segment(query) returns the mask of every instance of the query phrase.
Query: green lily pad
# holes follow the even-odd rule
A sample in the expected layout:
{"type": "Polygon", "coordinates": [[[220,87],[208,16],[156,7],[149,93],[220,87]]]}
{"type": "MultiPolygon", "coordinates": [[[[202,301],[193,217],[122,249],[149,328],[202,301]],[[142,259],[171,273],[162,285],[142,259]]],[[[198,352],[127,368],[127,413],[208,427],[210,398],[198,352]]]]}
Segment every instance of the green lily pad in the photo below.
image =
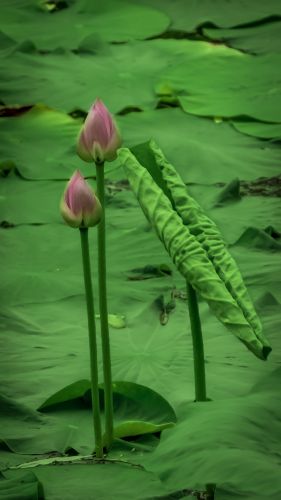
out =
{"type": "MultiPolygon", "coordinates": [[[[125,498],[129,498],[133,500],[140,500],[148,498],[152,495],[154,497],[167,494],[167,489],[165,488],[157,475],[150,472],[140,465],[137,458],[134,461],[133,457],[122,457],[118,456],[119,460],[105,461],[105,463],[90,464],[84,463],[71,465],[62,463],[57,465],[41,465],[36,468],[36,476],[40,482],[44,484],[44,489],[47,499],[63,498],[74,499],[82,498],[86,499],[107,497],[113,492],[115,500],[122,500],[125,498]]],[[[23,475],[23,470],[7,470],[6,476],[14,480],[23,475]]]]}
{"type": "Polygon", "coordinates": [[[119,425],[114,428],[114,438],[120,438],[136,436],[153,433],[160,432],[175,425],[173,422],[171,422],[160,424],[156,424],[140,421],[126,421],[119,425]]]}
{"type": "MultiPolygon", "coordinates": [[[[47,461],[34,469],[48,499],[108,498],[142,500],[200,495],[208,482],[217,483],[216,499],[275,500],[280,497],[280,403],[280,372],[274,368],[280,364],[280,251],[270,249],[272,242],[280,244],[280,94],[279,90],[280,38],[277,33],[281,12],[280,0],[238,0],[207,0],[103,0],[1,0],[0,64],[1,68],[0,261],[2,266],[0,285],[1,386],[6,396],[0,399],[0,467],[6,470],[0,482],[20,479],[24,469],[8,469],[9,465],[17,466],[40,460],[47,461]],[[109,311],[127,319],[123,329],[110,328],[113,379],[133,382],[160,393],[175,409],[180,424],[159,432],[116,439],[105,464],[75,460],[75,452],[84,456],[93,452],[93,426],[89,395],[54,406],[45,413],[34,410],[61,388],[80,380],[89,380],[88,336],[79,237],[61,221],[58,204],[66,182],[78,167],[94,186],[95,167],[81,162],[75,152],[76,136],[92,102],[98,95],[115,115],[126,147],[130,147],[142,164],[152,163],[143,143],[154,137],[175,166],[191,195],[217,225],[239,267],[273,350],[267,363],[262,363],[245,349],[210,312],[207,303],[199,298],[205,353],[208,395],[213,400],[201,406],[194,403],[193,355],[185,287],[174,263],[165,279],[127,280],[128,276],[146,274],[146,265],[155,269],[163,260],[163,247],[150,228],[117,160],[105,166],[106,198],[108,298],[109,311]],[[207,31],[215,36],[227,35],[224,40],[201,41],[207,31]],[[234,244],[249,228],[256,228],[241,244],[234,244]]],[[[160,427],[166,423],[145,406],[145,393],[141,405],[127,394],[115,394],[116,416],[115,429],[141,425],[160,427]]],[[[94,297],[98,300],[96,231],[92,229],[90,235],[94,297]]],[[[98,370],[102,382],[101,339],[97,320],[98,370]]],[[[18,484],[14,500],[25,497],[25,483],[18,484]]],[[[0,497],[9,498],[7,490],[0,497]]]]}
{"type": "Polygon", "coordinates": [[[0,498],[7,500],[18,500],[19,498],[22,500],[44,500],[45,496],[44,495],[43,486],[34,473],[30,472],[25,472],[17,475],[17,477],[9,479],[5,477],[5,474],[0,476],[0,498]]]}
{"type": "MultiPolygon", "coordinates": [[[[280,0],[269,0],[267,3],[253,2],[249,0],[239,0],[239,9],[236,0],[216,0],[215,5],[213,0],[194,0],[190,3],[185,0],[173,0],[173,3],[169,0],[161,0],[161,8],[171,19],[172,23],[171,28],[177,30],[182,30],[185,32],[193,32],[202,25],[211,23],[222,28],[227,28],[245,24],[258,22],[271,16],[277,16],[281,15],[280,0]]],[[[159,0],[142,0],[141,2],[159,9],[159,0]]]]}
{"type": "Polygon", "coordinates": [[[277,241],[269,234],[265,230],[261,230],[255,227],[248,227],[240,237],[234,244],[237,245],[250,247],[258,249],[262,249],[274,251],[281,251],[281,243],[277,241]]]}
{"type": "MultiPolygon", "coordinates": [[[[159,432],[174,425],[176,421],[176,416],[174,411],[167,401],[161,396],[154,391],[144,386],[130,382],[113,382],[114,429],[114,438],[121,438],[154,433],[159,432]]],[[[91,406],[90,387],[90,382],[85,380],[80,380],[64,388],[53,395],[40,405],[38,410],[46,412],[51,410],[55,416],[56,407],[60,410],[66,408],[65,416],[67,413],[67,405],[70,401],[74,402],[83,400],[87,406],[91,406]]],[[[100,388],[101,408],[104,408],[103,387],[101,383],[100,388]]]]}
{"type": "Polygon", "coordinates": [[[42,50],[51,50],[63,47],[74,49],[87,37],[94,34],[97,40],[107,41],[122,42],[132,39],[144,39],[150,36],[157,35],[166,29],[169,24],[169,18],[161,11],[148,7],[120,0],[116,1],[108,0],[99,5],[87,0],[83,2],[75,2],[67,4],[67,8],[51,13],[47,8],[33,8],[34,1],[30,0],[23,5],[21,1],[17,0],[12,4],[4,2],[2,14],[3,30],[5,34],[18,42],[30,40],[42,50]]]}
{"type": "Polygon", "coordinates": [[[64,453],[69,446],[76,431],[76,427],[69,425],[65,425],[35,411],[25,405],[23,405],[12,399],[1,395],[0,426],[0,449],[7,449],[18,454],[37,454],[41,453],[54,452],[64,453]]]}
{"type": "Polygon", "coordinates": [[[75,155],[75,149],[76,139],[80,126],[75,120],[67,115],[54,110],[49,109],[42,105],[37,105],[28,112],[13,118],[1,118],[1,124],[3,136],[6,136],[4,148],[2,152],[2,158],[14,164],[22,176],[27,178],[33,178],[32,171],[32,166],[38,165],[36,169],[40,179],[46,179],[55,178],[68,180],[75,169],[79,168],[80,163],[78,159],[75,155]],[[31,145],[27,148],[27,144],[31,145]],[[59,141],[56,139],[60,137],[59,141]]]}
{"type": "MultiPolygon", "coordinates": [[[[81,453],[87,442],[87,452],[93,451],[94,447],[91,409],[90,382],[86,380],[80,380],[65,387],[50,397],[40,405],[37,412],[32,412],[27,408],[16,405],[8,400],[2,404],[0,443],[13,452],[19,454],[40,454],[52,452],[64,453],[68,449],[77,449],[81,453]],[[18,410],[13,413],[12,421],[8,420],[10,429],[7,428],[6,422],[12,407],[18,410]],[[46,416],[38,412],[50,412],[51,416],[46,416]],[[24,425],[20,426],[20,420],[24,420],[24,425]]],[[[167,428],[174,426],[177,419],[174,410],[165,399],[156,392],[144,386],[130,382],[113,382],[114,423],[114,438],[125,438],[157,433],[167,428]]],[[[100,389],[101,409],[104,409],[103,388],[101,384],[100,389]]]]}
{"type": "Polygon", "coordinates": [[[90,382],[87,380],[80,380],[65,387],[51,396],[38,407],[38,411],[42,411],[59,404],[78,399],[83,398],[84,394],[89,390],[90,386],[90,382]]]}
{"type": "Polygon", "coordinates": [[[230,118],[240,116],[248,116],[257,120],[281,123],[280,104],[281,92],[279,87],[276,83],[276,67],[280,65],[281,59],[281,53],[270,53],[257,58],[222,45],[218,45],[205,42],[194,42],[183,40],[181,42],[182,51],[178,50],[178,56],[168,69],[159,75],[159,80],[154,92],[159,95],[164,84],[170,87],[173,94],[177,99],[185,112],[201,116],[230,118]]]}
{"type": "MultiPolygon", "coordinates": [[[[163,109],[116,117],[125,143],[131,147],[147,142],[152,136],[167,153],[173,162],[177,164],[178,171],[186,182],[202,182],[213,183],[219,181],[233,181],[233,172],[241,179],[257,179],[257,163],[259,175],[268,176],[275,176],[280,163],[279,149],[273,144],[269,144],[265,147],[263,142],[253,137],[242,136],[227,123],[217,124],[210,120],[189,115],[178,109],[163,109]],[[179,129],[181,132],[175,144],[173,131],[179,129]],[[204,137],[204,147],[202,147],[202,137],[204,137]]],[[[87,178],[95,175],[95,168],[90,164],[81,163],[75,153],[76,138],[82,124],[66,114],[41,106],[36,106],[31,110],[19,116],[11,118],[4,117],[0,121],[2,139],[1,150],[2,159],[11,162],[25,179],[48,180],[46,179],[68,180],[75,169],[80,169],[87,178]]],[[[53,206],[58,204],[65,184],[40,185],[30,184],[30,203],[34,203],[32,196],[40,193],[40,197],[50,198],[37,208],[42,209],[54,210],[53,206]],[[51,192],[57,193],[56,201],[51,192]]],[[[19,197],[20,210],[16,210],[17,218],[25,212],[29,218],[34,214],[24,198],[25,188],[23,183],[16,183],[17,178],[12,178],[13,189],[10,189],[10,184],[1,183],[1,189],[9,188],[9,196],[5,209],[14,210],[8,205],[13,199],[13,195],[19,197]]],[[[107,172],[121,163],[107,164],[105,175],[111,177],[107,172]]],[[[48,220],[37,220],[33,222],[48,222],[48,220]]],[[[120,168],[121,175],[125,176],[120,168]]],[[[129,198],[125,195],[127,203],[129,198]]]]}
{"type": "Polygon", "coordinates": [[[255,179],[259,176],[272,176],[279,172],[280,158],[279,148],[275,145],[270,143],[265,144],[256,138],[244,136],[233,129],[232,125],[226,122],[216,123],[212,120],[197,117],[185,114],[179,109],[169,109],[139,113],[132,113],[123,117],[117,117],[124,139],[124,143],[134,152],[138,150],[139,157],[144,164],[148,161],[153,161],[144,145],[149,139],[153,138],[167,154],[176,167],[178,172],[186,183],[208,184],[220,181],[231,182],[234,176],[240,179],[255,179]],[[174,134],[176,130],[180,131],[175,142],[174,134]]]}
{"type": "Polygon", "coordinates": [[[8,54],[1,60],[2,68],[5,78],[1,84],[1,96],[6,105],[29,105],[43,102],[47,105],[70,113],[78,109],[87,112],[96,96],[101,97],[113,113],[120,112],[125,108],[134,107],[146,110],[154,108],[163,94],[163,88],[171,90],[165,97],[180,105],[185,112],[201,116],[227,118],[246,116],[259,121],[281,123],[280,104],[280,90],[276,78],[276,67],[280,66],[281,53],[270,53],[256,57],[225,46],[201,41],[177,40],[159,40],[142,42],[132,42],[122,45],[112,45],[105,51],[97,50],[95,55],[88,53],[81,55],[64,50],[44,56],[35,52],[30,53],[15,52],[8,54]],[[33,70],[31,75],[27,73],[25,68],[31,64],[33,70]],[[89,78],[96,91],[93,96],[92,87],[88,85],[89,78]],[[112,81],[115,81],[115,92],[111,93],[112,81]],[[140,58],[139,53],[145,49],[145,57],[140,58]],[[65,86],[65,81],[71,81],[73,85],[65,86]],[[48,92],[51,86],[52,93],[48,92]]]}
{"type": "Polygon", "coordinates": [[[266,496],[273,500],[278,497],[281,486],[276,437],[280,431],[279,417],[276,411],[280,402],[280,395],[278,387],[278,381],[280,377],[280,367],[273,370],[271,366],[271,373],[266,377],[260,377],[252,392],[246,396],[238,398],[229,398],[224,401],[214,401],[193,405],[186,405],[182,412],[183,421],[174,428],[167,431],[163,434],[160,444],[153,454],[145,456],[144,465],[155,473],[159,473],[165,485],[171,489],[186,487],[186,478],[192,477],[194,488],[202,489],[205,483],[214,482],[226,493],[220,498],[234,498],[240,487],[245,493],[244,497],[250,500],[257,493],[258,497],[262,498],[262,492],[266,491],[266,496]],[[276,450],[270,456],[269,460],[264,463],[264,455],[268,450],[276,450]],[[270,427],[264,425],[269,419],[271,423],[270,427]],[[170,455],[174,457],[173,461],[168,460],[170,455]],[[184,420],[188,417],[189,425],[184,420]],[[188,460],[191,455],[194,460],[188,460]]]}
{"type": "Polygon", "coordinates": [[[270,139],[281,140],[281,123],[267,123],[258,121],[250,120],[242,120],[236,119],[232,120],[232,124],[236,130],[244,134],[256,137],[263,139],[270,139]]]}
{"type": "Polygon", "coordinates": [[[100,97],[114,114],[130,107],[145,109],[153,108],[157,101],[153,88],[152,82],[157,83],[158,75],[174,60],[174,45],[169,41],[158,40],[145,42],[145,57],[140,58],[139,53],[144,49],[143,42],[133,40],[128,43],[119,45],[114,44],[96,48],[90,51],[78,53],[65,50],[56,51],[42,57],[41,53],[33,50],[29,53],[13,49],[1,58],[0,63],[6,76],[1,83],[1,98],[6,105],[13,105],[17,104],[28,105],[41,103],[78,116],[87,112],[96,97],[100,97]],[[27,64],[33,67],[32,78],[26,71],[27,64]],[[113,80],[115,84],[115,92],[111,92],[113,80]],[[65,81],[71,81],[71,85],[65,85],[65,81]],[[17,77],[21,82],[19,90],[17,77]]]}
{"type": "Polygon", "coordinates": [[[281,52],[281,39],[280,37],[281,23],[278,19],[271,22],[269,21],[263,24],[256,26],[227,29],[207,28],[203,28],[203,34],[209,38],[217,41],[221,41],[234,48],[255,54],[261,54],[277,52],[281,52]]]}

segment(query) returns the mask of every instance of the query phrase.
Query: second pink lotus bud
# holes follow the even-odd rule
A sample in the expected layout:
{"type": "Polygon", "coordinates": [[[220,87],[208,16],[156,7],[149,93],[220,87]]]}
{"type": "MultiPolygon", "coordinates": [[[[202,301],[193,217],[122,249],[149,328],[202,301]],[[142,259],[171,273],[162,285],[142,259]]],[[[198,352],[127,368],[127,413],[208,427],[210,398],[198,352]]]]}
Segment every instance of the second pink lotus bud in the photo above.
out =
{"type": "Polygon", "coordinates": [[[116,153],[122,142],[117,126],[112,116],[106,107],[100,99],[97,99],[89,112],[78,138],[77,151],[78,155],[85,161],[89,162],[93,161],[97,163],[101,163],[105,161],[113,161],[116,157],[116,153]]]}
{"type": "Polygon", "coordinates": [[[82,176],[78,170],[73,175],[68,183],[67,187],[61,201],[60,206],[61,214],[67,224],[72,227],[90,227],[98,224],[102,215],[102,208],[100,203],[94,192],[82,176]]]}

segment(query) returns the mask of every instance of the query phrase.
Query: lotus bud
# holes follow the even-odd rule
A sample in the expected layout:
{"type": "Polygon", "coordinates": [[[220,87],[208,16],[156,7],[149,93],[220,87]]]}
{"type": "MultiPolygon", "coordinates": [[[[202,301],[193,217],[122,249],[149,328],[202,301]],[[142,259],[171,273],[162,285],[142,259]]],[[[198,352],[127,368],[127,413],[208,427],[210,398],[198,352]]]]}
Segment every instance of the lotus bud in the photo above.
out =
{"type": "Polygon", "coordinates": [[[100,203],[94,192],[85,180],[78,170],[72,175],[61,200],[60,207],[61,214],[65,221],[68,225],[75,228],[82,227],[90,227],[98,224],[102,215],[102,208],[100,203]]]}
{"type": "Polygon", "coordinates": [[[100,99],[97,99],[90,110],[78,137],[77,150],[78,155],[85,161],[89,162],[93,161],[98,164],[107,161],[113,161],[116,157],[116,153],[122,142],[117,126],[112,116],[106,107],[100,99]]]}

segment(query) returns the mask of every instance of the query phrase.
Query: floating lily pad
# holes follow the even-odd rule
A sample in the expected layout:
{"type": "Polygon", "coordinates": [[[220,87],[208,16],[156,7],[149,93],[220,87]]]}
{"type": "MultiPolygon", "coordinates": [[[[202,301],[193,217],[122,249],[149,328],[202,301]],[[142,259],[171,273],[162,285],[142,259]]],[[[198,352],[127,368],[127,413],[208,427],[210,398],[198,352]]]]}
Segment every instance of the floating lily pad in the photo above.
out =
{"type": "Polygon", "coordinates": [[[133,39],[142,39],[159,34],[166,29],[169,24],[169,19],[165,13],[152,8],[120,0],[116,1],[108,0],[99,5],[89,0],[82,2],[70,2],[66,4],[66,8],[56,11],[44,8],[33,8],[33,0],[27,1],[24,6],[20,0],[17,0],[12,5],[8,2],[4,2],[2,13],[3,17],[4,31],[6,35],[19,42],[30,40],[36,44],[41,50],[51,50],[63,47],[71,49],[76,49],[83,39],[94,33],[98,40],[119,42],[123,42],[133,39]]]}
{"type": "MultiPolygon", "coordinates": [[[[176,416],[174,411],[167,401],[161,396],[154,391],[144,386],[130,382],[113,382],[114,431],[114,438],[121,438],[154,433],[159,432],[174,425],[176,421],[176,416]]],[[[65,410],[63,415],[67,418],[68,402],[77,402],[80,408],[81,401],[85,401],[85,408],[91,406],[90,387],[90,382],[85,380],[80,380],[64,388],[46,400],[38,409],[40,411],[51,411],[55,416],[56,408],[59,410],[65,410]]],[[[101,408],[104,408],[103,387],[101,384],[100,389],[101,408]]]]}
{"type": "Polygon", "coordinates": [[[62,453],[70,446],[71,440],[76,431],[75,427],[66,425],[55,421],[46,416],[44,416],[34,410],[7,397],[1,395],[0,428],[0,449],[7,449],[18,454],[38,454],[56,451],[62,453]]]}
{"type": "MultiPolygon", "coordinates": [[[[253,137],[242,136],[227,123],[216,124],[211,120],[188,115],[179,109],[162,109],[162,110],[137,113],[117,117],[124,141],[129,147],[138,146],[139,153],[145,155],[144,150],[141,145],[153,137],[167,153],[177,167],[185,182],[212,183],[219,181],[231,182],[234,174],[241,179],[253,180],[257,178],[257,164],[259,174],[268,177],[275,176],[280,164],[280,153],[275,144],[267,144],[253,137]],[[181,131],[175,144],[173,132],[178,129],[181,131]],[[202,147],[202,137],[204,137],[204,147],[202,147]]],[[[82,164],[75,152],[76,139],[82,123],[65,114],[42,106],[36,106],[31,110],[14,118],[1,118],[0,124],[3,141],[1,148],[2,160],[11,162],[25,179],[40,180],[54,179],[67,181],[75,169],[80,169],[86,177],[95,176],[95,168],[90,164],[82,164]]],[[[49,197],[51,190],[58,193],[58,201],[63,186],[45,186],[30,185],[30,203],[34,203],[31,197],[44,188],[49,197]]],[[[14,194],[24,193],[25,185],[19,183],[10,192],[9,201],[14,194]]],[[[46,203],[38,208],[53,210],[53,203],[59,203],[50,199],[50,203],[46,203]]],[[[108,176],[107,171],[121,165],[114,161],[114,166],[110,164],[106,165],[106,177],[108,176]]],[[[16,212],[20,214],[26,211],[31,217],[31,209],[24,210],[24,199],[22,208],[16,212]]],[[[124,179],[124,173],[120,168],[118,180],[124,179]]],[[[1,183],[1,189],[5,189],[5,184],[1,183]]],[[[45,195],[41,191],[40,198],[45,195]]],[[[129,198],[125,196],[127,203],[129,198]]]]}
{"type": "Polygon", "coordinates": [[[19,498],[22,500],[44,500],[45,496],[44,495],[43,486],[34,473],[30,472],[19,473],[15,478],[7,478],[6,476],[1,474],[0,481],[0,497],[4,500],[18,500],[19,498]]]}
{"type": "MultiPolygon", "coordinates": [[[[152,495],[154,497],[167,494],[168,490],[163,485],[158,476],[147,470],[139,464],[138,458],[119,456],[119,460],[104,463],[90,464],[84,463],[76,464],[74,460],[73,465],[68,464],[48,465],[42,465],[35,468],[36,476],[44,485],[44,489],[47,499],[60,498],[78,499],[81,495],[84,499],[97,498],[113,493],[116,500],[122,500],[125,498],[129,498],[133,500],[139,500],[147,498],[152,495]]],[[[7,470],[6,476],[15,480],[23,475],[23,470],[7,470]]],[[[19,500],[19,497],[11,499],[14,500],[19,500]]],[[[25,469],[24,474],[27,473],[25,469]]]]}
{"type": "Polygon", "coordinates": [[[265,491],[268,498],[273,499],[278,497],[281,484],[279,471],[278,454],[271,454],[270,458],[265,464],[264,455],[269,450],[276,449],[273,436],[280,427],[276,410],[277,406],[280,402],[276,383],[280,373],[280,368],[273,371],[265,380],[261,379],[254,389],[254,393],[241,398],[230,398],[226,401],[209,402],[185,407],[185,414],[189,421],[189,427],[184,421],[174,428],[164,433],[159,446],[153,454],[146,456],[144,462],[146,467],[150,468],[154,473],[158,473],[166,485],[172,489],[186,487],[187,478],[192,476],[195,489],[203,488],[204,482],[216,482],[225,493],[221,498],[233,498],[237,489],[237,483],[245,485],[245,497],[249,499],[254,496],[265,491]],[[269,419],[271,423],[270,429],[264,424],[269,419]],[[174,457],[173,463],[168,460],[171,453],[174,457]],[[202,453],[205,458],[201,463],[202,453]],[[191,454],[194,460],[189,460],[191,454]]]}
{"type": "Polygon", "coordinates": [[[259,249],[264,249],[274,251],[281,251],[281,243],[277,241],[269,234],[265,231],[255,227],[248,227],[240,237],[235,243],[235,245],[245,246],[254,248],[259,249]]]}
{"type": "MultiPolygon", "coordinates": [[[[227,28],[250,23],[254,24],[258,21],[265,20],[270,16],[281,16],[280,0],[269,0],[266,4],[249,0],[239,0],[239,9],[236,0],[216,0],[215,5],[213,0],[194,0],[190,3],[185,0],[173,0],[173,3],[169,0],[161,0],[161,9],[171,18],[172,24],[172,28],[176,30],[182,30],[186,32],[193,32],[202,25],[211,23],[222,28],[227,28]]],[[[159,8],[159,0],[142,0],[142,3],[159,8]]]]}
{"type": "Polygon", "coordinates": [[[270,139],[281,140],[281,123],[267,123],[258,121],[250,120],[242,120],[236,119],[231,121],[232,123],[235,129],[236,129],[242,133],[248,135],[258,137],[262,139],[270,139]]]}
{"type": "Polygon", "coordinates": [[[281,40],[280,36],[281,24],[280,20],[275,19],[271,22],[269,21],[257,26],[244,27],[228,29],[206,28],[203,29],[203,34],[207,36],[207,37],[216,41],[221,41],[234,48],[255,54],[261,54],[277,52],[281,52],[281,40]]]}

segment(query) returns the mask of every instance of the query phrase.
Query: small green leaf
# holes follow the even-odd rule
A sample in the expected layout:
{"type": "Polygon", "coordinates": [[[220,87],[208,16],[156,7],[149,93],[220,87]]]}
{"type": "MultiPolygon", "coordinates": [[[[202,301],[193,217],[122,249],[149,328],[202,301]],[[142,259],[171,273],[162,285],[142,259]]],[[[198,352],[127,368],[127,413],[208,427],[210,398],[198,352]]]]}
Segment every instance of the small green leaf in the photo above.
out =
{"type": "MultiPolygon", "coordinates": [[[[117,329],[121,329],[126,327],[126,319],[124,315],[119,314],[108,314],[108,322],[109,326],[110,326],[117,329]]],[[[98,320],[100,317],[100,315],[99,314],[95,314],[95,316],[98,320]]]]}
{"type": "Polygon", "coordinates": [[[172,422],[168,422],[163,424],[156,424],[148,422],[140,421],[126,421],[121,424],[115,427],[114,428],[114,438],[122,438],[141,435],[147,434],[151,434],[162,431],[168,428],[174,427],[176,423],[172,422]]]}

